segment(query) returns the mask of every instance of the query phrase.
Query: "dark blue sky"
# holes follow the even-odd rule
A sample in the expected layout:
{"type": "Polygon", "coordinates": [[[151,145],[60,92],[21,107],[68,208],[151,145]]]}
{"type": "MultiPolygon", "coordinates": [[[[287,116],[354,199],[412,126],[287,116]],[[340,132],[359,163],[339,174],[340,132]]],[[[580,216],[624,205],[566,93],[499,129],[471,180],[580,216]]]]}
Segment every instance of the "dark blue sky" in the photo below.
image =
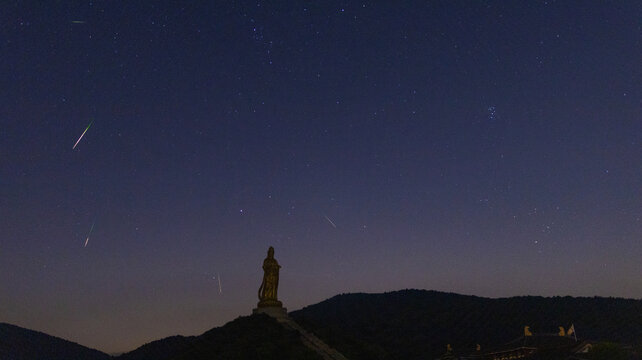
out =
{"type": "Polygon", "coordinates": [[[237,1],[200,3],[107,1],[63,3],[16,2],[0,4],[0,320],[36,329],[109,352],[130,350],[147,341],[174,334],[196,334],[252,311],[262,274],[260,265],[270,244],[282,266],[279,297],[291,311],[343,292],[378,292],[409,288],[425,288],[485,296],[554,295],[642,297],[642,146],[641,5],[639,1],[595,2],[530,1],[258,2],[237,1]],[[92,125],[74,150],[73,145],[92,119],[92,125]]]}

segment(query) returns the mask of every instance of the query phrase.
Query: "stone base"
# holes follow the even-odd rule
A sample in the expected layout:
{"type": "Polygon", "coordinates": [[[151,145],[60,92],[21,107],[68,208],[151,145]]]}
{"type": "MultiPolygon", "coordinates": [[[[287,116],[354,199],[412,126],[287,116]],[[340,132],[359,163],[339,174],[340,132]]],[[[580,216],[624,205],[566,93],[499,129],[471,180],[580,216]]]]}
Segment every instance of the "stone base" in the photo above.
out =
{"type": "Polygon", "coordinates": [[[282,302],[275,299],[266,299],[259,301],[257,305],[258,308],[265,307],[282,307],[282,302]]]}
{"type": "Polygon", "coordinates": [[[287,309],[282,307],[259,307],[254,309],[253,310],[252,314],[260,314],[262,313],[278,319],[287,317],[287,309]]]}

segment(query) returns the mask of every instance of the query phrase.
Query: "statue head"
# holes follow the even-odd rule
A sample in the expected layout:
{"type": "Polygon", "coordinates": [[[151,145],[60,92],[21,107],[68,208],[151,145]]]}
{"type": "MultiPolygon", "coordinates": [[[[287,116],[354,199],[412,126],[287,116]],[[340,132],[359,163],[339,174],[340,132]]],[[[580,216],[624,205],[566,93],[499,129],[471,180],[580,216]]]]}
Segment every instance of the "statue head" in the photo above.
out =
{"type": "Polygon", "coordinates": [[[268,258],[273,259],[274,257],[274,249],[271,245],[268,250],[268,258]]]}

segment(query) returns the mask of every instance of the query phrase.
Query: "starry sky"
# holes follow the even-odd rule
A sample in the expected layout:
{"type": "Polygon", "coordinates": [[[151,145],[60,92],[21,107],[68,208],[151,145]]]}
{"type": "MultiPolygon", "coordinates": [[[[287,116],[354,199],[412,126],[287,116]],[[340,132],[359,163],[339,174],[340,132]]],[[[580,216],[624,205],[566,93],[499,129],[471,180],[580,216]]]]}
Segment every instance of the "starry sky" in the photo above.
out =
{"type": "Polygon", "coordinates": [[[42,331],[108,352],[128,351],[149,341],[174,334],[194,335],[251,312],[256,303],[267,248],[272,245],[281,267],[279,298],[290,311],[346,292],[382,292],[414,287],[493,297],[524,295],[612,296],[642,298],[642,129],[641,2],[548,1],[226,1],[192,2],[148,1],[2,2],[0,10],[0,321],[42,331]]]}

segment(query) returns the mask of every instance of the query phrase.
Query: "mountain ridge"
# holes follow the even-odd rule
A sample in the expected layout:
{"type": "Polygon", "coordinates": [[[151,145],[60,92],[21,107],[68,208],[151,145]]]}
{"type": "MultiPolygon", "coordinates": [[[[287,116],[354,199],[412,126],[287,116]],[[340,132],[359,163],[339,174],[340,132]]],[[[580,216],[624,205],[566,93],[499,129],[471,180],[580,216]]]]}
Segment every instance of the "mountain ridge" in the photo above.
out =
{"type": "Polygon", "coordinates": [[[555,297],[527,296],[500,298],[489,298],[428,290],[407,289],[391,292],[374,294],[358,293],[340,294],[316,304],[307,306],[290,314],[298,323],[352,360],[367,359],[420,359],[428,356],[433,358],[443,354],[447,344],[451,344],[456,348],[473,350],[478,343],[484,348],[500,346],[522,335],[524,326],[529,326],[535,333],[558,333],[558,326],[569,327],[572,323],[580,338],[601,341],[605,340],[634,345],[642,341],[642,300],[620,298],[559,296],[555,297]]]}
{"type": "MultiPolygon", "coordinates": [[[[451,344],[457,349],[471,349],[478,343],[486,349],[502,345],[522,335],[524,326],[529,326],[534,333],[556,333],[559,326],[567,327],[573,324],[580,338],[598,341],[611,341],[638,347],[642,345],[642,300],[615,297],[525,296],[494,298],[418,289],[405,289],[381,293],[348,293],[340,294],[290,313],[297,324],[352,360],[369,359],[378,360],[435,358],[444,352],[446,344],[451,344]]],[[[36,331],[0,322],[0,359],[23,360],[37,359],[56,360],[72,357],[36,356],[33,350],[42,351],[48,345],[84,354],[73,359],[102,360],[163,360],[202,359],[218,355],[225,359],[242,359],[256,357],[260,352],[265,359],[273,358],[286,359],[313,358],[302,345],[299,333],[284,328],[273,319],[265,315],[241,316],[220,327],[216,327],[196,336],[172,336],[150,342],[120,356],[110,356],[99,351],[36,331]],[[6,355],[10,349],[24,353],[16,355],[6,355]]]]}
{"type": "Polygon", "coordinates": [[[72,358],[76,360],[105,360],[112,359],[111,356],[98,350],[92,349],[70,341],[35,330],[28,329],[14,325],[0,322],[0,359],[21,360],[39,359],[40,360],[66,360],[72,358]]]}

